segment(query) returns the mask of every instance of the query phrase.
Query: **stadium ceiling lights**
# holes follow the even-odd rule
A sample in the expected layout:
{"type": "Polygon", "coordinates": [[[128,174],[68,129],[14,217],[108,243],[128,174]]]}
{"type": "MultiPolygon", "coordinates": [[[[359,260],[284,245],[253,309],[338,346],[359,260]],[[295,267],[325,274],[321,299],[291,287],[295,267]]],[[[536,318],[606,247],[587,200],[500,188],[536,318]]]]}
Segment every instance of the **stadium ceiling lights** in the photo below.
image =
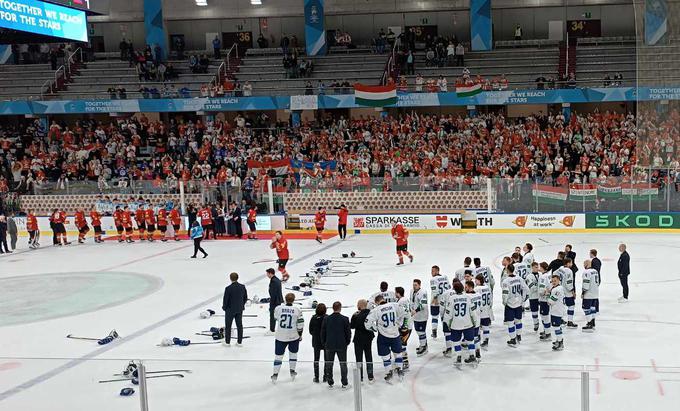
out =
{"type": "Polygon", "coordinates": [[[197,6],[204,7],[208,5],[207,0],[195,0],[197,6]]]}
{"type": "Polygon", "coordinates": [[[250,0],[252,6],[253,5],[262,5],[262,0],[250,0]]]}

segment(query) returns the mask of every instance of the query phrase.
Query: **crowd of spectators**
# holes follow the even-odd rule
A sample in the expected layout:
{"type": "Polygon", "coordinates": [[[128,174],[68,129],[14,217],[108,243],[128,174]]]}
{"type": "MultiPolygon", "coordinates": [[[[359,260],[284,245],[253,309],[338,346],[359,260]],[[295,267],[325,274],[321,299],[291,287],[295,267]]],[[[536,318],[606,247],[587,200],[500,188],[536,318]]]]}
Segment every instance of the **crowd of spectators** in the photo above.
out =
{"type": "MultiPolygon", "coordinates": [[[[639,140],[635,116],[606,112],[572,115],[568,122],[561,114],[509,119],[499,114],[485,114],[473,118],[451,115],[404,114],[397,117],[328,118],[293,130],[286,124],[272,124],[265,115],[251,119],[239,115],[233,122],[217,120],[213,122],[192,121],[163,123],[140,116],[103,123],[85,119],[69,125],[53,123],[44,131],[34,121],[15,126],[3,126],[0,132],[0,188],[31,192],[50,185],[59,188],[80,180],[96,181],[101,189],[135,180],[150,180],[175,188],[179,180],[229,186],[249,197],[266,185],[266,180],[275,176],[270,169],[254,175],[248,171],[247,160],[269,161],[287,158],[315,162],[334,159],[338,164],[335,170],[317,168],[298,179],[291,168],[276,184],[288,190],[316,187],[342,189],[369,189],[371,178],[380,178],[385,190],[391,189],[393,181],[409,177],[417,179],[425,189],[464,188],[488,177],[540,182],[546,184],[590,183],[611,177],[629,180],[635,163],[669,167],[673,178],[679,178],[680,133],[676,127],[680,114],[675,110],[663,116],[652,113],[638,119],[645,138],[639,140]]],[[[633,178],[650,178],[642,171],[633,178]]]]}
{"type": "Polygon", "coordinates": [[[623,74],[619,72],[616,73],[612,75],[611,76],[608,72],[605,76],[603,82],[603,87],[618,87],[622,86],[623,80],[623,74]]]}

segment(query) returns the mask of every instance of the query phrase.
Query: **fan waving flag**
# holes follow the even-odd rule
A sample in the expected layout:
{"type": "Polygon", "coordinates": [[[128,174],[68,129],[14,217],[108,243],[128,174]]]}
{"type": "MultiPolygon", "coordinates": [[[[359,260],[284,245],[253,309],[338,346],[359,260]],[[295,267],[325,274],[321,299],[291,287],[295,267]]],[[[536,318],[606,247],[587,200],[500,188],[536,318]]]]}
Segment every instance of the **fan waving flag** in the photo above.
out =
{"type": "Polygon", "coordinates": [[[482,92],[482,84],[456,84],[456,93],[457,97],[468,97],[473,96],[482,92]]]}
{"type": "Polygon", "coordinates": [[[373,86],[363,85],[359,83],[354,84],[355,96],[355,104],[359,105],[375,107],[383,107],[389,105],[397,104],[397,97],[396,86],[395,84],[383,86],[373,86]]]}

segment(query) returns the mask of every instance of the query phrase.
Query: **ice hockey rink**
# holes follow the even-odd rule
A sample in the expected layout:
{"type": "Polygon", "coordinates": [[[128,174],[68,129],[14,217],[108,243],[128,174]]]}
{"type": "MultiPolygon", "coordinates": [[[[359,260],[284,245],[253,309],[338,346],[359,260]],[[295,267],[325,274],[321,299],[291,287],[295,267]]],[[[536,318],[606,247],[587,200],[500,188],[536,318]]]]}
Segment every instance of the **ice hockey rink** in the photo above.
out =
{"type": "MultiPolygon", "coordinates": [[[[223,325],[223,317],[201,319],[198,314],[209,307],[221,314],[221,298],[230,272],[237,271],[251,295],[266,296],[268,281],[263,273],[270,265],[251,262],[274,256],[267,241],[203,241],[209,258],[191,260],[192,245],[188,242],[118,244],[111,241],[101,245],[92,243],[28,250],[21,238],[21,251],[0,257],[0,411],[43,410],[139,410],[139,391],[130,397],[118,396],[123,387],[136,387],[129,382],[97,383],[122,372],[129,360],[143,359],[147,370],[192,370],[183,377],[148,379],[149,410],[352,410],[353,391],[339,389],[339,366],[335,366],[336,389],[330,390],[323,384],[313,384],[311,339],[306,328],[299,355],[297,380],[290,382],[286,355],[277,385],[271,383],[274,341],[262,328],[247,329],[243,347],[224,348],[221,344],[157,347],[164,337],[178,337],[196,342],[213,340],[194,333],[223,325]],[[122,338],[101,347],[94,341],[66,339],[67,334],[102,338],[115,328],[122,338]]],[[[329,304],[338,300],[349,306],[377,291],[380,280],[410,290],[414,277],[429,283],[431,265],[438,264],[449,277],[466,256],[481,258],[499,280],[500,258],[511,253],[514,247],[531,241],[537,261],[551,261],[567,242],[573,245],[579,269],[591,248],[596,248],[602,261],[601,309],[595,334],[565,329],[565,351],[555,352],[532,331],[530,313],[525,313],[522,345],[515,349],[506,346],[507,334],[501,322],[500,286],[495,289],[495,315],[489,347],[477,368],[454,369],[452,360],[442,357],[443,339],[429,340],[429,354],[416,358],[417,336],[413,333],[409,346],[411,368],[403,381],[388,385],[382,379],[385,372],[374,348],[376,383],[362,385],[363,409],[380,410],[440,410],[444,408],[522,410],[527,409],[574,410],[580,408],[580,371],[589,370],[591,410],[677,410],[680,399],[680,360],[678,355],[680,291],[680,242],[676,234],[611,233],[579,234],[412,234],[409,247],[416,262],[395,268],[394,242],[386,235],[352,235],[344,242],[332,237],[321,245],[311,240],[290,240],[289,286],[301,282],[301,276],[320,258],[340,259],[343,252],[373,257],[356,261],[356,273],[327,279],[319,286],[333,291],[314,291],[312,299],[329,304]],[[620,291],[616,267],[618,243],[625,242],[631,255],[631,292],[628,304],[617,303],[620,291]]],[[[245,327],[268,325],[267,306],[254,305],[246,309],[245,327]]],[[[576,323],[585,324],[578,298],[576,323]]],[[[349,317],[354,307],[342,310],[349,317]]],[[[307,327],[311,312],[304,313],[307,327]]],[[[354,360],[351,345],[347,357],[354,360]]]]}

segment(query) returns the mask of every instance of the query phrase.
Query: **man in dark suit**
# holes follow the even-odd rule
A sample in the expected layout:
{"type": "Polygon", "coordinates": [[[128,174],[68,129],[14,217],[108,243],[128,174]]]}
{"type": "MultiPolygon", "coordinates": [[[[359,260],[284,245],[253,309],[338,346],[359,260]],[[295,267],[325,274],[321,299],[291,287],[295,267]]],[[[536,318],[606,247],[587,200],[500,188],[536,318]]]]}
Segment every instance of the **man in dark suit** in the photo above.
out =
{"type": "Polygon", "coordinates": [[[600,274],[602,265],[601,261],[597,256],[597,251],[596,249],[592,249],[590,250],[591,268],[594,269],[600,274]]]}
{"type": "Polygon", "coordinates": [[[347,367],[347,347],[351,341],[351,332],[349,319],[340,313],[343,304],[337,301],[333,303],[333,313],[323,320],[321,332],[321,339],[325,349],[325,368],[324,373],[331,388],[334,385],[333,372],[334,359],[336,354],[340,363],[342,388],[348,388],[347,367]]]}
{"type": "Polygon", "coordinates": [[[269,300],[270,323],[270,330],[272,333],[275,332],[276,320],[274,315],[274,311],[277,306],[281,305],[284,301],[283,299],[281,282],[275,274],[275,270],[271,268],[266,270],[266,276],[270,279],[269,290],[269,294],[270,302],[269,300]]]}
{"type": "Polygon", "coordinates": [[[629,291],[628,282],[628,277],[630,274],[630,257],[626,250],[626,244],[620,244],[618,249],[621,253],[620,257],[617,264],[618,268],[618,274],[623,291],[623,296],[618,299],[619,302],[622,303],[628,302],[629,291]]]}
{"type": "Polygon", "coordinates": [[[231,218],[234,224],[235,234],[237,238],[242,238],[243,234],[242,223],[242,211],[240,207],[234,202],[232,205],[231,218]]]}
{"type": "Polygon", "coordinates": [[[571,269],[575,275],[578,270],[576,263],[576,254],[572,249],[572,245],[568,244],[565,247],[565,258],[569,258],[571,259],[573,263],[571,269]]]}
{"type": "Polygon", "coordinates": [[[373,374],[372,351],[371,347],[374,336],[373,332],[365,328],[365,321],[370,311],[367,307],[367,301],[362,299],[357,302],[357,312],[353,314],[350,323],[351,328],[355,330],[353,343],[354,343],[355,356],[357,365],[360,369],[361,375],[361,381],[363,381],[363,374],[364,370],[362,364],[364,356],[365,357],[367,377],[369,381],[373,381],[374,377],[373,374]]]}
{"type": "Polygon", "coordinates": [[[247,291],[244,285],[238,283],[239,275],[233,271],[230,275],[231,284],[225,288],[222,307],[225,312],[225,346],[230,346],[231,332],[232,321],[235,321],[237,330],[237,346],[241,346],[243,337],[242,314],[245,308],[245,304],[247,300],[247,291]]]}

